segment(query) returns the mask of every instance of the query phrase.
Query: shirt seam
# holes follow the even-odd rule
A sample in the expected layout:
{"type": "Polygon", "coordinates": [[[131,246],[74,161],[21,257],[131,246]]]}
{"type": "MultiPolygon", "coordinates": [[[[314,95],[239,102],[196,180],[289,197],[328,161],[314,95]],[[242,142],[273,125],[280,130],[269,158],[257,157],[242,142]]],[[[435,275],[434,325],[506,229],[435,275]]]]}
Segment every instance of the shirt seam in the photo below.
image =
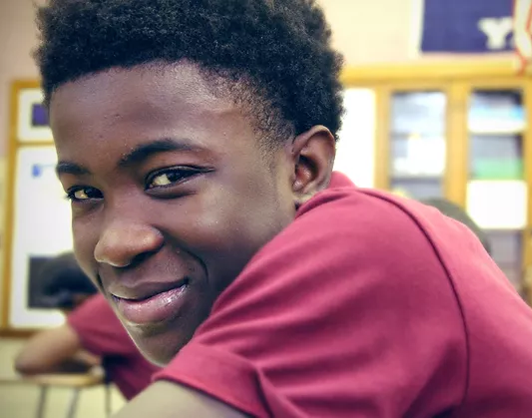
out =
{"type": "Polygon", "coordinates": [[[470,386],[471,360],[471,355],[469,329],[466,315],[462,300],[455,283],[454,276],[452,272],[453,269],[448,265],[442,256],[438,247],[432,238],[431,234],[425,229],[421,221],[407,208],[403,204],[372,190],[367,190],[358,189],[361,193],[372,196],[392,204],[408,216],[422,233],[430,244],[439,262],[446,274],[445,274],[453,292],[460,314],[461,320],[463,327],[466,356],[466,373],[464,387],[464,391],[461,402],[458,406],[460,409],[465,404],[469,394],[470,386]]]}

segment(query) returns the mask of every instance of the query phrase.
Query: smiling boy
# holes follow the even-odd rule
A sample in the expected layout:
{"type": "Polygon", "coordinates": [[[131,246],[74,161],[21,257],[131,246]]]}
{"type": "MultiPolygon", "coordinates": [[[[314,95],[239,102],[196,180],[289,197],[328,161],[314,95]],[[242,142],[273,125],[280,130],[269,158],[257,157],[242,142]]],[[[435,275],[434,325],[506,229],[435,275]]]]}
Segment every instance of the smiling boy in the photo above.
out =
{"type": "Polygon", "coordinates": [[[239,417],[247,415],[261,417],[524,417],[532,414],[532,314],[467,228],[418,203],[356,187],[332,169],[341,115],[340,56],[330,48],[330,32],[320,8],[311,0],[52,0],[38,12],[42,40],[36,54],[58,155],[57,173],[72,203],[74,246],[79,263],[111,304],[145,357],[165,367],[151,386],[118,414],[125,417],[239,417]]]}

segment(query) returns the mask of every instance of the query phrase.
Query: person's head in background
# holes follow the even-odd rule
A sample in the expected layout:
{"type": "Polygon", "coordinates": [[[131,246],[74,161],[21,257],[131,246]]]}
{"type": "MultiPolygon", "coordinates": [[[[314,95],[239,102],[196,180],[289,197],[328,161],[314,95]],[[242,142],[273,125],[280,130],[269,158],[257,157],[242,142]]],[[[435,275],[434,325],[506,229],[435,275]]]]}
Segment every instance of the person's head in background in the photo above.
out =
{"type": "Polygon", "coordinates": [[[293,221],[298,207],[328,186],[334,159],[336,138],[342,116],[341,58],[330,46],[330,31],[321,9],[311,0],[53,0],[39,9],[38,20],[42,39],[36,55],[59,159],[57,171],[64,188],[72,202],[75,253],[83,269],[104,294],[143,353],[158,364],[165,364],[189,341],[198,326],[206,319],[217,296],[233,281],[256,252],[293,221]]]}
{"type": "Polygon", "coordinates": [[[437,209],[443,214],[462,223],[470,229],[477,237],[488,254],[491,254],[491,246],[487,235],[473,220],[467,213],[465,210],[458,205],[446,199],[440,198],[430,198],[421,200],[421,202],[437,209]]]}
{"type": "Polygon", "coordinates": [[[39,272],[38,279],[41,285],[42,292],[39,296],[40,302],[48,307],[59,309],[65,312],[73,310],[87,299],[97,293],[97,289],[79,266],[73,253],[69,252],[55,257],[45,262],[39,272]]]}

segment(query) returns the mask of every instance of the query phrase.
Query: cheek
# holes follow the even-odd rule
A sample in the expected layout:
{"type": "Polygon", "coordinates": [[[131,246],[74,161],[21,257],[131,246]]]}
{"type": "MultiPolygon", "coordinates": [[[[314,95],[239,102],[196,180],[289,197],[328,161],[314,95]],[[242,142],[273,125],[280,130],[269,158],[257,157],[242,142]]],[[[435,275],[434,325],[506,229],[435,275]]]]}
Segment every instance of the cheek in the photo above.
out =
{"type": "Polygon", "coordinates": [[[237,276],[255,253],[285,227],[289,222],[291,218],[281,210],[272,190],[263,189],[261,194],[231,191],[226,187],[221,186],[190,198],[175,215],[172,235],[176,236],[189,251],[203,260],[209,272],[209,276],[215,280],[215,287],[222,290],[237,276]]]}
{"type": "Polygon", "coordinates": [[[74,247],[74,251],[78,262],[83,271],[92,279],[94,280],[93,273],[95,269],[96,262],[94,258],[94,250],[98,241],[98,230],[99,230],[97,221],[93,219],[90,221],[73,218],[72,223],[72,230],[74,247]]]}
{"type": "Polygon", "coordinates": [[[183,240],[187,242],[193,242],[197,240],[198,245],[208,247],[214,247],[219,249],[230,248],[236,243],[243,241],[251,242],[264,235],[269,235],[268,230],[275,229],[280,212],[275,200],[267,198],[273,194],[267,188],[262,188],[262,192],[258,195],[254,192],[248,193],[219,185],[188,199],[179,210],[175,212],[175,224],[179,226],[183,240]]]}

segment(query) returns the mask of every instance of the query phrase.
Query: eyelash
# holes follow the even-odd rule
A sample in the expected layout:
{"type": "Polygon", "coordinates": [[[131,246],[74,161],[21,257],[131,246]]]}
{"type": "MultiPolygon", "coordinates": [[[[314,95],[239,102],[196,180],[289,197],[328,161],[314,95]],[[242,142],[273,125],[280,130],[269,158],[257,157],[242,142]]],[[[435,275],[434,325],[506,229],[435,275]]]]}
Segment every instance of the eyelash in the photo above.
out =
{"type": "Polygon", "coordinates": [[[203,172],[207,172],[209,170],[206,170],[194,167],[176,167],[174,168],[165,168],[149,174],[146,178],[146,185],[145,190],[151,190],[161,188],[169,188],[180,182],[203,172]],[[168,184],[152,186],[151,185],[156,178],[165,174],[169,177],[171,175],[177,175],[178,178],[173,180],[169,178],[170,183],[168,184]]]}
{"type": "MultiPolygon", "coordinates": [[[[146,183],[145,190],[170,188],[184,180],[201,173],[210,171],[211,170],[201,169],[194,167],[182,167],[178,168],[167,168],[151,173],[147,176],[145,181],[146,183]],[[151,184],[159,176],[165,175],[169,176],[178,174],[178,179],[173,180],[169,177],[169,184],[158,185],[152,186],[151,184]]],[[[89,201],[103,198],[102,193],[96,188],[88,186],[74,186],[67,191],[66,198],[73,202],[73,203],[82,204],[89,201]],[[76,193],[83,190],[88,197],[85,199],[80,199],[76,197],[76,193]],[[95,192],[100,196],[91,197],[95,192]]]]}
{"type": "Polygon", "coordinates": [[[101,192],[96,189],[92,187],[84,186],[76,186],[69,189],[66,194],[66,198],[73,202],[78,203],[82,203],[91,200],[95,199],[99,199],[103,197],[90,197],[90,194],[92,194],[92,192],[96,192],[100,194],[101,196],[101,192]],[[85,194],[89,197],[86,199],[80,199],[75,196],[75,194],[79,191],[85,191],[85,194]]]}

